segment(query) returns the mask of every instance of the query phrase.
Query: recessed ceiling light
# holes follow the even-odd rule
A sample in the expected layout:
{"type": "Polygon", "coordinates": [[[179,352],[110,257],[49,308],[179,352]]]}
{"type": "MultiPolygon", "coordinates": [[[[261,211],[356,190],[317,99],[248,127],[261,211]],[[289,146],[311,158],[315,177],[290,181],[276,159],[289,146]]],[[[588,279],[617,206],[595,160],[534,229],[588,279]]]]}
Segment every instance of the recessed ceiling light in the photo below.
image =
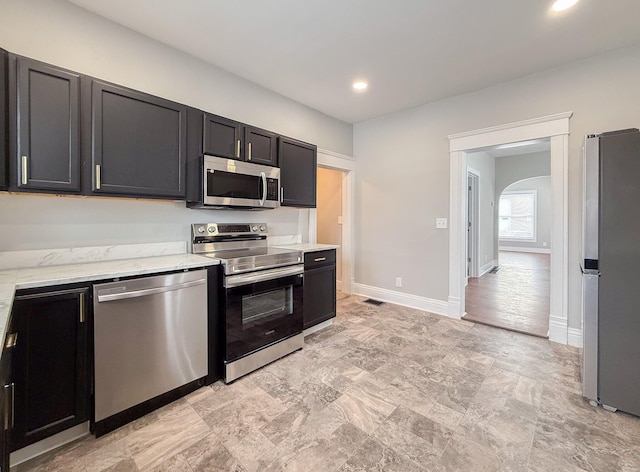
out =
{"type": "Polygon", "coordinates": [[[364,81],[355,81],[353,84],[353,88],[358,91],[362,91],[366,89],[368,87],[368,83],[364,81]]]}
{"type": "Polygon", "coordinates": [[[580,0],[556,0],[552,7],[553,10],[559,12],[559,11],[563,11],[568,9],[575,5],[580,0]]]}

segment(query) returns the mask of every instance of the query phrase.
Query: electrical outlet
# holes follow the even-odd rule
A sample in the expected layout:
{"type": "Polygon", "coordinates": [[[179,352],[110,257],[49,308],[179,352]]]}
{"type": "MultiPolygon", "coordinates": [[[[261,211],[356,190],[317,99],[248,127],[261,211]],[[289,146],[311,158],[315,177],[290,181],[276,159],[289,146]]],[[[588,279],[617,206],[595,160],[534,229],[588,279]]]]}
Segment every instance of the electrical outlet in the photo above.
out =
{"type": "Polygon", "coordinates": [[[446,229],[447,227],[447,218],[436,218],[436,228],[439,229],[446,229]]]}
{"type": "Polygon", "coordinates": [[[402,278],[400,277],[396,277],[396,287],[402,287],[402,278]]]}

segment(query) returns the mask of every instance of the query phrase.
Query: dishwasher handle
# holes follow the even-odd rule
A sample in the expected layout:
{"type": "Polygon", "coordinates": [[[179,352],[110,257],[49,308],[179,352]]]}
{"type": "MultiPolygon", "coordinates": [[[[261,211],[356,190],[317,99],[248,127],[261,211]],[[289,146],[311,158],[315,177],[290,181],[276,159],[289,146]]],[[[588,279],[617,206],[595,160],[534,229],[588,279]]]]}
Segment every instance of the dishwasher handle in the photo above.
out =
{"type": "MultiPolygon", "coordinates": [[[[100,303],[147,296],[157,294],[183,289],[195,286],[205,284],[208,280],[205,278],[196,280],[173,285],[152,288],[139,290],[126,291],[117,293],[101,294],[98,291],[97,301],[100,303]]],[[[113,292],[113,289],[109,290],[113,292]]]]}

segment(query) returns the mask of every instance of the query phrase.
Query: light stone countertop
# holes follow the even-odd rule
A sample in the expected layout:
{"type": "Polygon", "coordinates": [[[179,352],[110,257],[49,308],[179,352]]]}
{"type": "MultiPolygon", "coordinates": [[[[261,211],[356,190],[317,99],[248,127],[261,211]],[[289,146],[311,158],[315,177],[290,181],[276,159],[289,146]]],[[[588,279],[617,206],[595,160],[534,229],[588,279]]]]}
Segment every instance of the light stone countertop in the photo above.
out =
{"type": "Polygon", "coordinates": [[[7,325],[16,289],[38,288],[73,283],[107,280],[116,278],[150,274],[203,267],[220,264],[218,260],[202,256],[185,253],[161,256],[92,262],[65,265],[15,269],[0,271],[0,338],[1,342],[0,347],[4,345],[7,325]]]}
{"type": "Polygon", "coordinates": [[[282,248],[287,249],[292,249],[302,251],[303,253],[320,251],[324,250],[333,249],[337,249],[341,246],[338,245],[324,244],[300,243],[294,244],[281,244],[273,245],[272,247],[282,248]]]}

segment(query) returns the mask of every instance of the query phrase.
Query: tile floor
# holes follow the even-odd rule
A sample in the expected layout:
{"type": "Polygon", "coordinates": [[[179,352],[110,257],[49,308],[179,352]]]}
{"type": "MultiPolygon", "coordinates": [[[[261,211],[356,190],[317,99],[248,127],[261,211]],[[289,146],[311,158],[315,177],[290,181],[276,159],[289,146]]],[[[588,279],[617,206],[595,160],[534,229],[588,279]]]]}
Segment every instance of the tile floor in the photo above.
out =
{"type": "Polygon", "coordinates": [[[580,395],[580,363],[578,350],[533,337],[388,304],[378,307],[363,303],[360,297],[344,297],[338,301],[338,315],[333,326],[307,337],[305,348],[228,386],[217,382],[99,439],[86,438],[17,468],[21,471],[110,472],[160,471],[185,472],[208,471],[499,471],[640,471],[640,418],[591,407],[580,395]]]}
{"type": "Polygon", "coordinates": [[[465,320],[486,324],[544,337],[548,337],[550,301],[550,254],[499,251],[500,270],[496,273],[488,273],[478,278],[469,278],[465,293],[465,320]]]}

